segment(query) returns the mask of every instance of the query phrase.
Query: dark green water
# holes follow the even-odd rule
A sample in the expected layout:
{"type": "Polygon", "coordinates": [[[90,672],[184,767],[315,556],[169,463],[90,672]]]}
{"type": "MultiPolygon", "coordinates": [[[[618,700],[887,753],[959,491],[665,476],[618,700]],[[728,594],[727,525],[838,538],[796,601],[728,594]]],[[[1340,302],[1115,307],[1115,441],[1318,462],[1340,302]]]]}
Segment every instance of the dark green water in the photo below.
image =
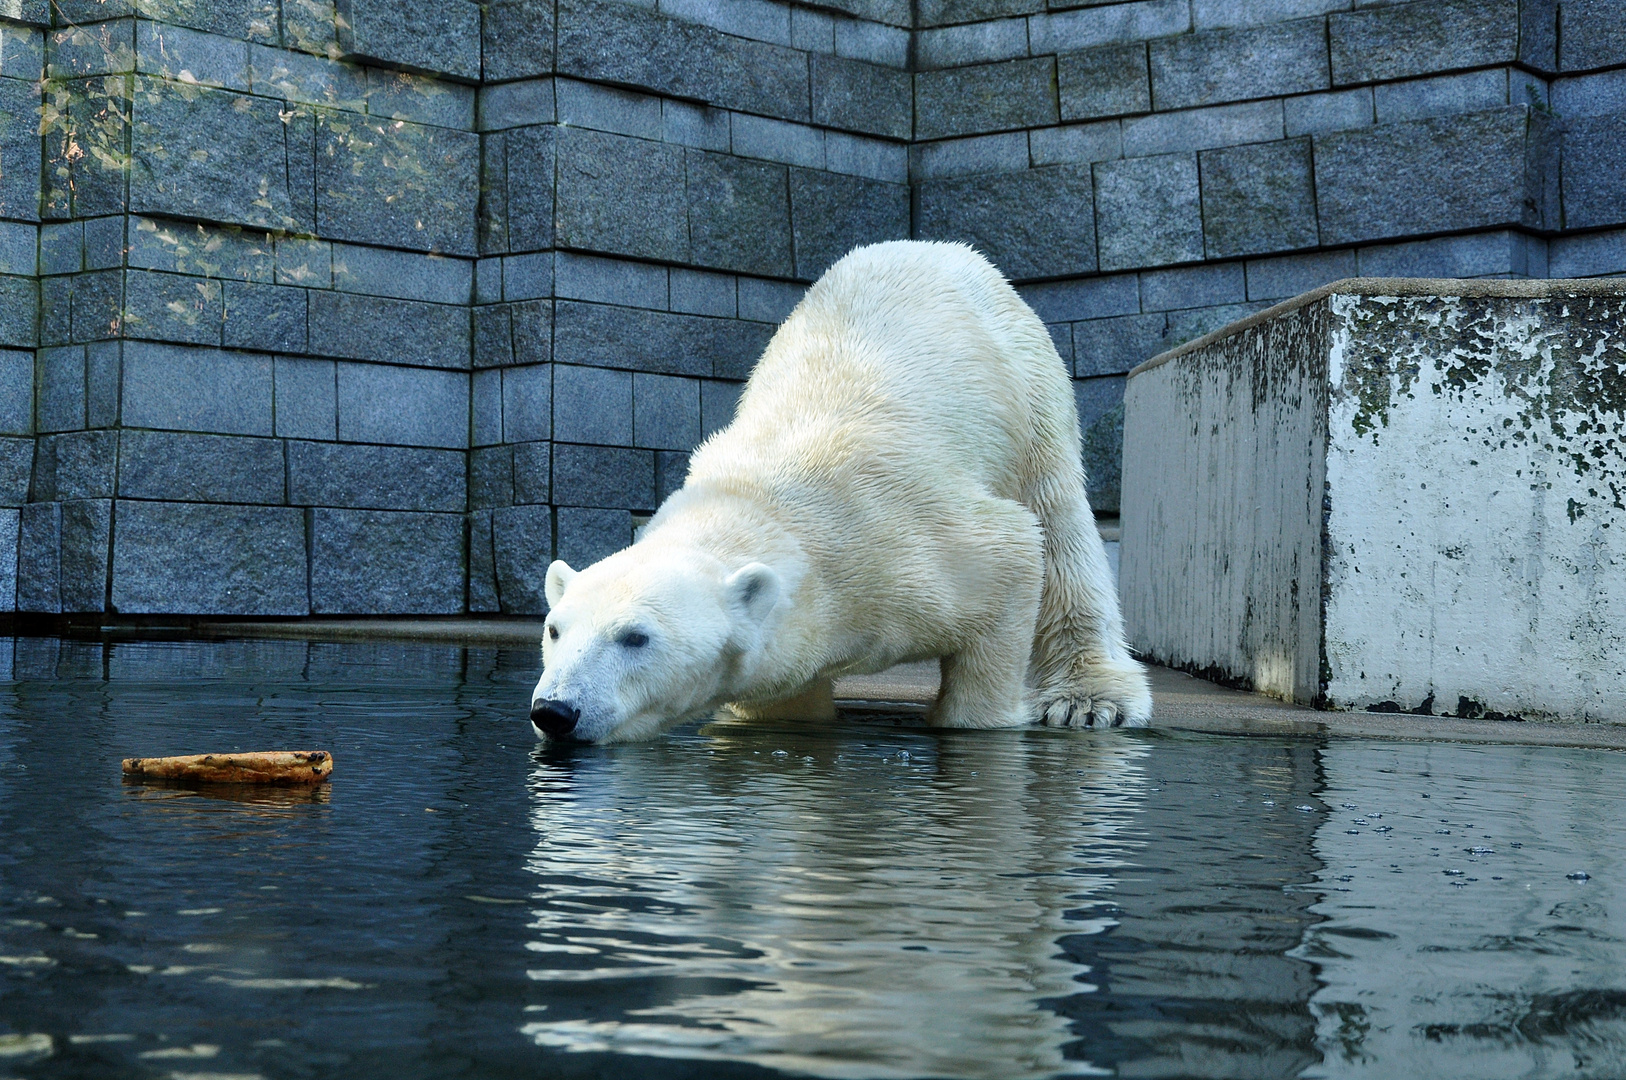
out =
{"type": "Polygon", "coordinates": [[[1618,1077],[1626,1075],[1626,758],[1605,751],[1202,737],[1174,733],[938,732],[857,717],[830,729],[722,724],[686,728],[647,745],[540,749],[524,717],[537,660],[531,652],[287,643],[1,643],[0,770],[0,1077],[243,1077],[1017,1077],[1090,1074],[1160,1077],[1618,1077]],[[270,748],[329,748],[335,779],[320,794],[181,790],[122,782],[122,756],[270,748]]]}

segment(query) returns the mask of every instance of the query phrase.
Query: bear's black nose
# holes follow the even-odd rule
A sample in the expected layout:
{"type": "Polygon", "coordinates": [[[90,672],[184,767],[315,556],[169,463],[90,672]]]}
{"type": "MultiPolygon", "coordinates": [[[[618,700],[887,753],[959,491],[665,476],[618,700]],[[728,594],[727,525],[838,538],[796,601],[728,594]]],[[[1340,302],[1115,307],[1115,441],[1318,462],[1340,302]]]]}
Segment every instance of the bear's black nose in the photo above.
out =
{"type": "Polygon", "coordinates": [[[552,738],[564,737],[572,732],[580,716],[580,710],[562,701],[546,699],[533,702],[530,714],[531,721],[540,731],[552,738]]]}

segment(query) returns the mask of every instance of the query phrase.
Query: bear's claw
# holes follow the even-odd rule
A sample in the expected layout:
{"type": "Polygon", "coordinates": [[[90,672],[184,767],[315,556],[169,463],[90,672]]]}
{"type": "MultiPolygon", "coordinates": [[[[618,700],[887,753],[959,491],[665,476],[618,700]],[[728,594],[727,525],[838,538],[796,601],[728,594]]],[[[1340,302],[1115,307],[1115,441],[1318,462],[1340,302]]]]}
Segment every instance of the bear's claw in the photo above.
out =
{"type": "Polygon", "coordinates": [[[1120,726],[1122,722],[1121,713],[1115,704],[1107,700],[1086,698],[1081,699],[1063,698],[1051,702],[1044,710],[1042,720],[1046,726],[1068,728],[1103,728],[1120,726]]]}

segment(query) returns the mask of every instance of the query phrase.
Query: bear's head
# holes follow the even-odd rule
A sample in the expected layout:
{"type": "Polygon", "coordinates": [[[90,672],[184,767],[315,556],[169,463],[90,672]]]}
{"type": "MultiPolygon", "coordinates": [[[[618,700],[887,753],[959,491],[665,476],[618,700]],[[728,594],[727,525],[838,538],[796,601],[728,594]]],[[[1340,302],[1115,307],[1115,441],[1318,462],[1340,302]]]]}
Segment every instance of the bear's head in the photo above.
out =
{"type": "Polygon", "coordinates": [[[559,560],[549,566],[545,586],[550,609],[544,628],[542,675],[533,694],[530,717],[539,735],[561,740],[615,742],[646,738],[671,725],[710,712],[731,699],[750,656],[761,647],[764,624],[782,595],[779,574],[757,561],[732,569],[708,555],[690,550],[661,551],[646,543],[632,546],[578,572],[559,560]]]}

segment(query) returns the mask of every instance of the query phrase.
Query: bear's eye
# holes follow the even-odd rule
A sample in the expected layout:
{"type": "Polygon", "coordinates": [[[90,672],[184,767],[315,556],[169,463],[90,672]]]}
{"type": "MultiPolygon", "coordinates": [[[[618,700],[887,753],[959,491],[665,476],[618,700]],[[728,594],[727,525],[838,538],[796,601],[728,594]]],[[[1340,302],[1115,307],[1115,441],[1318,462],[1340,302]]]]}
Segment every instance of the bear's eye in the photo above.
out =
{"type": "Polygon", "coordinates": [[[547,628],[547,632],[550,640],[557,641],[559,637],[559,632],[557,626],[553,625],[549,625],[547,628]]]}
{"type": "Polygon", "coordinates": [[[649,638],[644,632],[633,630],[624,633],[618,637],[617,643],[625,648],[634,649],[641,648],[648,644],[649,638]]]}

